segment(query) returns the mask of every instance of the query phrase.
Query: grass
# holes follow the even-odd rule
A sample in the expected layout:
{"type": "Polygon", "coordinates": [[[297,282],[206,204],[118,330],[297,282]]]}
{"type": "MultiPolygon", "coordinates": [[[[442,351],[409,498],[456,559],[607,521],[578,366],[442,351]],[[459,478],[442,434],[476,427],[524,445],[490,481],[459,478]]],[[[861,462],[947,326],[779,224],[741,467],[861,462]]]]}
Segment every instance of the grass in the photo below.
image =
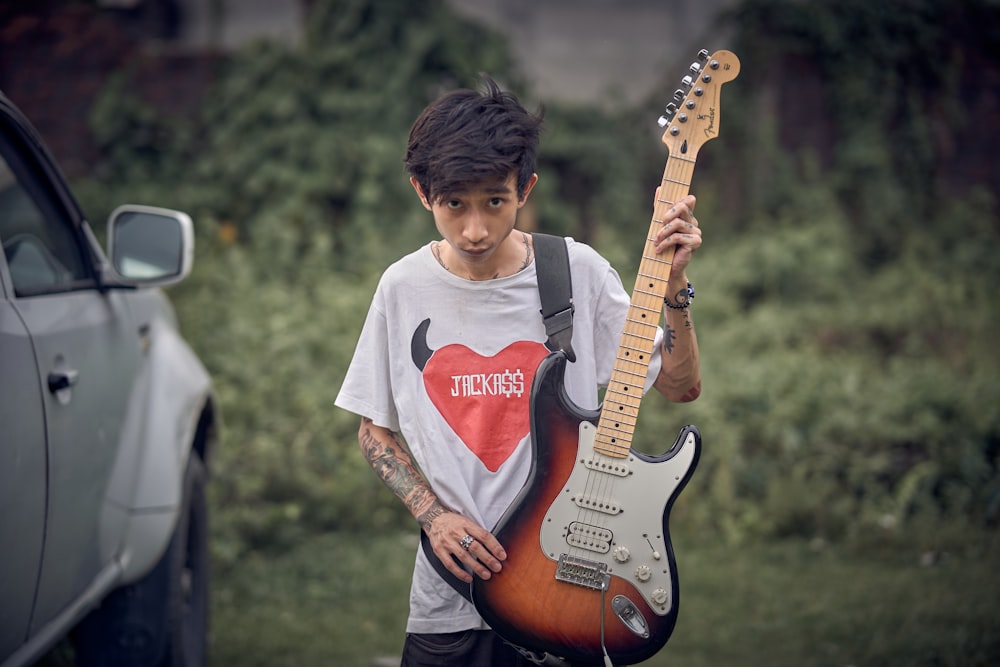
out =
{"type": "MultiPolygon", "coordinates": [[[[756,665],[810,667],[870,667],[903,665],[915,667],[987,666],[1000,664],[1000,540],[995,535],[950,534],[947,549],[931,549],[926,545],[944,543],[936,539],[876,540],[847,547],[795,540],[730,547],[701,538],[674,536],[682,593],[678,626],[665,649],[644,664],[653,667],[715,667],[756,665]]],[[[309,665],[356,667],[391,664],[402,644],[415,535],[383,535],[372,538],[353,535],[329,534],[312,538],[290,551],[269,557],[254,554],[214,578],[211,667],[277,667],[309,665]]]]}

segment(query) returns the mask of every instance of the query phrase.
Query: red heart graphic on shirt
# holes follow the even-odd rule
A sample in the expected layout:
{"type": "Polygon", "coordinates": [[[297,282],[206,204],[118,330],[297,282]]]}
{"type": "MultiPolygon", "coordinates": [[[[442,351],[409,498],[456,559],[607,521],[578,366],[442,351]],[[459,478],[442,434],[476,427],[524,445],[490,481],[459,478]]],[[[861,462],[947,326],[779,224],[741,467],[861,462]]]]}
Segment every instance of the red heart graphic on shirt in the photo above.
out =
{"type": "Polygon", "coordinates": [[[467,447],[476,455],[491,472],[496,472],[530,430],[529,398],[531,385],[537,366],[549,352],[540,342],[520,341],[512,344],[492,357],[484,357],[463,345],[451,344],[433,352],[423,369],[424,384],[429,397],[442,416],[467,447]]]}

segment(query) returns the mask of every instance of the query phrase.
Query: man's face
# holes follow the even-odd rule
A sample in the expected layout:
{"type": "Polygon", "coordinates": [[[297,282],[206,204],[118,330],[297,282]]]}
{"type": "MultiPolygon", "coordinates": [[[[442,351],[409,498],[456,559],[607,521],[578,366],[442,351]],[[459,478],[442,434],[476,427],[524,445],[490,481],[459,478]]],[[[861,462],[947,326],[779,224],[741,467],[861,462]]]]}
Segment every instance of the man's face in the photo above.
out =
{"type": "Polygon", "coordinates": [[[465,191],[446,194],[440,201],[432,203],[426,198],[417,184],[411,180],[425,207],[432,212],[438,231],[450,247],[451,255],[473,272],[478,273],[489,268],[495,260],[494,255],[507,239],[514,228],[518,211],[526,202],[529,194],[538,178],[534,174],[525,188],[523,197],[518,198],[516,186],[516,175],[512,173],[504,182],[475,184],[465,191]]]}

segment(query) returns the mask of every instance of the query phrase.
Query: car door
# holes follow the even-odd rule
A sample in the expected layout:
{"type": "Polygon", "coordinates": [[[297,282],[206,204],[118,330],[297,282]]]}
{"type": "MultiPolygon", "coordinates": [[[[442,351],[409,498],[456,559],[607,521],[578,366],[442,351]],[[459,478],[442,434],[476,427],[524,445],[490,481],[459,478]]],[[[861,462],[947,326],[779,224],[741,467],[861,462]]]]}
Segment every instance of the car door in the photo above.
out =
{"type": "Polygon", "coordinates": [[[30,632],[37,630],[110,572],[125,516],[106,500],[108,481],[115,462],[130,390],[141,363],[143,334],[131,323],[124,291],[98,289],[94,249],[81,227],[82,216],[51,161],[17,117],[8,115],[0,117],[0,151],[14,182],[9,188],[7,213],[0,216],[0,235],[13,296],[9,303],[29,335],[36,374],[35,393],[11,397],[15,407],[33,400],[41,406],[45,419],[47,496],[43,541],[30,632]]]}
{"type": "MultiPolygon", "coordinates": [[[[25,640],[41,562],[46,500],[46,450],[43,399],[31,342],[22,319],[10,302],[10,282],[3,258],[0,253],[0,550],[0,657],[7,655],[25,640]]],[[[4,208],[5,165],[0,164],[0,216],[4,208]]]]}

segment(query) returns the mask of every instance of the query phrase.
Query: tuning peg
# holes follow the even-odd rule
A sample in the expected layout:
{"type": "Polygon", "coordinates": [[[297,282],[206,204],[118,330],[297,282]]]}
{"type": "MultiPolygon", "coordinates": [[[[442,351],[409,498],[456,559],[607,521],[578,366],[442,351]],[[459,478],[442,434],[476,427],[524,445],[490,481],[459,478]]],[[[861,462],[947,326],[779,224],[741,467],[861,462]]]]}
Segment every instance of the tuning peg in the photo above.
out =
{"type": "Polygon", "coordinates": [[[697,62],[693,62],[689,67],[689,71],[696,75],[701,71],[701,63],[697,62]]]}
{"type": "Polygon", "coordinates": [[[707,60],[709,56],[709,52],[705,49],[701,49],[699,52],[697,57],[699,61],[703,63],[707,60]]]}
{"type": "Polygon", "coordinates": [[[671,103],[666,106],[664,115],[660,116],[657,123],[660,127],[664,127],[673,119],[677,112],[677,106],[673,103],[671,103]]]}

